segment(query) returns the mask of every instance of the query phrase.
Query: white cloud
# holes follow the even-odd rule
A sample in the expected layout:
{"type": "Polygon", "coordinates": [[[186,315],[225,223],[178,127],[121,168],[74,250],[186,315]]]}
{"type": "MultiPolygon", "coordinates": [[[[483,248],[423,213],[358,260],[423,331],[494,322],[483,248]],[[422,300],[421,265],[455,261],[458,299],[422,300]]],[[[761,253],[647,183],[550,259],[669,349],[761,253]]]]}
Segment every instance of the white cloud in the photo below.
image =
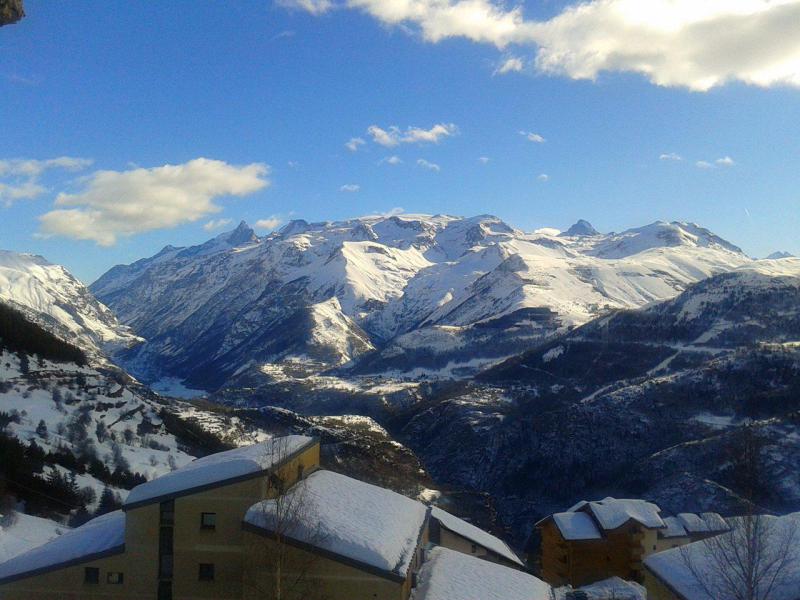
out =
{"type": "Polygon", "coordinates": [[[519,134],[524,137],[529,141],[536,143],[543,143],[546,141],[544,137],[537,133],[523,131],[519,131],[519,134]]]}
{"type": "Polygon", "coordinates": [[[282,223],[282,219],[281,219],[274,215],[268,217],[270,218],[257,220],[254,226],[258,229],[267,230],[272,230],[278,227],[282,223]]]}
{"type": "Polygon", "coordinates": [[[341,192],[353,193],[358,192],[361,190],[360,185],[356,184],[345,184],[340,187],[339,190],[341,192]]]}
{"type": "Polygon", "coordinates": [[[89,159],[66,156],[43,160],[31,159],[0,159],[0,203],[7,208],[17,200],[37,198],[48,190],[39,183],[40,176],[46,171],[59,169],[72,172],[84,169],[91,165],[93,161],[89,159]]]}
{"type": "Polygon", "coordinates": [[[726,157],[716,159],[714,163],[720,166],[732,166],[736,163],[735,162],[730,156],[724,156],[726,157]]]}
{"type": "Polygon", "coordinates": [[[695,167],[702,169],[709,169],[713,168],[713,164],[707,161],[703,160],[700,160],[695,163],[695,167]]]}
{"type": "Polygon", "coordinates": [[[83,180],[84,189],[76,194],[59,193],[55,203],[59,208],[40,216],[41,234],[47,236],[57,235],[75,239],[92,240],[103,246],[112,246],[120,236],[128,236],[157,229],[173,227],[198,220],[222,209],[212,201],[219,196],[245,196],[268,186],[270,182],[266,178],[270,168],[260,162],[238,167],[218,160],[199,158],[183,164],[121,171],[98,171],[83,180]]]}
{"type": "Polygon", "coordinates": [[[478,160],[481,164],[488,164],[489,161],[490,163],[490,159],[489,157],[481,156],[483,157],[479,157],[478,160]]]}
{"type": "Polygon", "coordinates": [[[320,15],[326,13],[334,7],[332,0],[275,0],[278,5],[291,10],[302,10],[314,15],[320,15]]]}
{"type": "Polygon", "coordinates": [[[545,182],[549,181],[549,176],[546,174],[543,173],[537,176],[537,180],[542,181],[540,182],[545,182]]]}
{"type": "Polygon", "coordinates": [[[455,135],[459,129],[453,124],[447,124],[441,123],[435,125],[429,129],[425,129],[417,127],[408,127],[405,131],[401,131],[397,126],[391,126],[386,129],[373,125],[368,128],[367,132],[372,138],[374,142],[385,147],[395,147],[402,143],[438,143],[441,139],[455,135]]]}
{"type": "Polygon", "coordinates": [[[232,219],[224,218],[225,219],[212,220],[208,221],[203,225],[203,229],[209,232],[223,228],[232,223],[232,219]]]}
{"type": "MultiPolygon", "coordinates": [[[[760,86],[787,85],[800,86],[800,37],[797,33],[800,16],[800,0],[587,0],[570,4],[554,17],[541,21],[525,19],[521,3],[509,9],[502,0],[345,0],[344,6],[367,13],[385,25],[414,28],[426,40],[434,43],[448,38],[459,37],[504,48],[511,44],[536,48],[535,66],[540,72],[572,78],[594,80],[601,72],[636,72],[658,85],[684,87],[701,92],[734,80],[760,86]]],[[[319,15],[330,8],[330,0],[280,0],[319,15]]]]}
{"type": "Polygon", "coordinates": [[[417,165],[425,169],[436,172],[440,172],[442,170],[438,164],[430,162],[421,158],[417,160],[417,165]]]}
{"type": "Polygon", "coordinates": [[[524,68],[524,64],[521,58],[511,56],[505,59],[498,65],[494,72],[495,75],[501,75],[513,72],[521,72],[524,68]]]}
{"type": "Polygon", "coordinates": [[[383,158],[378,164],[388,164],[394,166],[402,164],[402,160],[398,155],[394,155],[383,158]]]}
{"type": "Polygon", "coordinates": [[[287,162],[287,166],[292,169],[298,169],[300,165],[301,164],[297,161],[290,160],[287,162]]]}
{"type": "Polygon", "coordinates": [[[681,161],[683,160],[681,156],[676,153],[672,152],[674,153],[662,153],[659,157],[660,160],[669,161],[681,161]]]}
{"type": "Polygon", "coordinates": [[[533,234],[545,235],[550,236],[558,236],[562,231],[556,228],[546,227],[533,230],[533,234]]]}
{"type": "Polygon", "coordinates": [[[365,145],[366,141],[362,138],[358,137],[352,137],[346,144],[345,142],[345,147],[352,152],[356,152],[360,146],[365,145]]]}

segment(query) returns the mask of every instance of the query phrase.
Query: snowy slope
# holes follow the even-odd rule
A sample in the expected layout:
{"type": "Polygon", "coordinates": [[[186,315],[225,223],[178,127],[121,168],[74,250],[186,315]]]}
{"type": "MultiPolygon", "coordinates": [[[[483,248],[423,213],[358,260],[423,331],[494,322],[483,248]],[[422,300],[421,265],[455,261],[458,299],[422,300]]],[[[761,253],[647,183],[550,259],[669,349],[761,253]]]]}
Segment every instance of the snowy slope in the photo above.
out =
{"type": "Polygon", "coordinates": [[[126,327],[121,325],[109,308],[97,301],[88,289],[62,266],[52,264],[40,256],[23,254],[0,250],[0,301],[4,301],[21,310],[33,320],[64,339],[86,350],[91,354],[109,353],[142,341],[126,327]]]}
{"type": "Polygon", "coordinates": [[[303,376],[342,365],[370,372],[440,373],[449,377],[476,357],[472,370],[515,353],[521,344],[531,344],[615,308],[633,308],[674,297],[695,281],[754,262],[737,248],[697,225],[686,223],[657,223],[618,234],[600,235],[585,222],[561,235],[547,229],[527,234],[489,215],[466,218],[437,215],[366,216],[348,221],[313,223],[295,220],[271,235],[258,239],[245,224],[198,247],[166,248],[154,257],[126,266],[115,266],[90,288],[148,343],[119,357],[135,375],[151,382],[165,375],[187,380],[192,386],[213,390],[244,371],[258,371],[263,364],[307,361],[303,376]],[[322,311],[329,326],[324,336],[315,325],[322,311]],[[418,347],[425,346],[426,357],[419,356],[418,347]]]}
{"type": "Polygon", "coordinates": [[[0,564],[31,549],[41,545],[68,531],[68,527],[59,525],[50,520],[15,512],[9,515],[0,515],[0,564]]]}

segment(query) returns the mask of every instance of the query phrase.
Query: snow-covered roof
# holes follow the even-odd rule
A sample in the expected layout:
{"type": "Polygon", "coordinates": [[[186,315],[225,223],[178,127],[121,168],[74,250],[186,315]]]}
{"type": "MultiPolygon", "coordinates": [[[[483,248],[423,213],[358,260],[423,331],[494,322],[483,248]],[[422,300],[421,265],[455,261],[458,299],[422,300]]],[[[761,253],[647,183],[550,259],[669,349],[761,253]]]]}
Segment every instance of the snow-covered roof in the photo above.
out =
{"type": "Polygon", "coordinates": [[[547,584],[534,576],[518,570],[442,547],[435,547],[428,552],[428,558],[419,572],[417,587],[412,594],[412,600],[549,600],[551,587],[547,584]]]}
{"type": "Polygon", "coordinates": [[[553,520],[561,533],[562,537],[567,540],[584,540],[601,539],[602,535],[591,516],[584,512],[565,512],[552,514],[553,520]]]}
{"type": "Polygon", "coordinates": [[[329,471],[318,470],[288,490],[303,516],[292,523],[279,523],[281,509],[275,500],[266,500],[253,505],[246,514],[245,523],[272,532],[280,525],[288,538],[314,546],[321,550],[395,576],[405,578],[429,510],[425,505],[395,492],[329,471]]]}
{"type": "Polygon", "coordinates": [[[165,497],[181,495],[200,489],[221,485],[256,475],[289,458],[315,441],[312,437],[292,435],[218,453],[194,460],[185,466],[134,488],[127,497],[124,505],[126,509],[152,502],[165,497]]]}
{"type": "Polygon", "coordinates": [[[524,565],[517,555],[509,548],[507,544],[500,539],[477,527],[449,513],[438,507],[432,507],[431,516],[439,521],[440,524],[447,529],[483,547],[508,560],[520,565],[524,565]]]}
{"type": "Polygon", "coordinates": [[[619,577],[615,576],[610,578],[584,586],[578,589],[587,594],[588,600],[647,600],[647,593],[645,588],[637,583],[624,580],[619,577]]]}
{"type": "Polygon", "coordinates": [[[726,531],[729,527],[725,521],[719,514],[708,512],[699,515],[692,513],[679,513],[677,517],[685,529],[690,534],[726,531]]]}
{"type": "MultiPolygon", "coordinates": [[[[666,526],[660,516],[660,508],[655,504],[639,499],[616,499],[611,496],[599,501],[588,502],[588,507],[602,528],[606,530],[617,529],[632,519],[647,528],[662,528],[666,526]]],[[[585,504],[580,510],[587,510],[585,504]]]]}
{"type": "Polygon", "coordinates": [[[671,516],[663,519],[666,526],[666,529],[660,531],[659,534],[662,538],[666,538],[685,537],[689,535],[680,519],[677,517],[671,516]]]}
{"type": "Polygon", "coordinates": [[[69,531],[51,541],[0,564],[0,583],[10,580],[33,575],[39,572],[85,562],[104,554],[123,550],[125,537],[125,514],[121,511],[115,511],[93,519],[80,527],[69,531]]]}
{"type": "MultiPolygon", "coordinates": [[[[720,563],[724,569],[726,578],[735,584],[738,579],[737,570],[725,567],[726,563],[715,561],[709,549],[708,540],[703,540],[648,556],[644,562],[647,568],[681,598],[685,600],[707,600],[708,594],[697,580],[695,573],[701,574],[708,587],[714,590],[721,575],[720,563]]],[[[783,573],[780,584],[774,587],[769,596],[771,600],[797,600],[800,587],[800,512],[780,517],[767,516],[762,517],[769,533],[763,537],[765,546],[760,550],[762,564],[767,564],[779,554],[784,557],[786,545],[793,556],[789,557],[789,566],[783,573]],[[790,539],[793,543],[787,544],[790,539]]],[[[737,538],[742,539],[742,534],[735,532],[723,533],[718,539],[726,549],[730,543],[731,550],[737,538]]],[[[769,580],[774,572],[768,571],[762,582],[769,580]]],[[[735,520],[731,522],[734,527],[742,521],[735,520]]],[[[758,597],[762,597],[765,590],[761,590],[758,597]]]]}

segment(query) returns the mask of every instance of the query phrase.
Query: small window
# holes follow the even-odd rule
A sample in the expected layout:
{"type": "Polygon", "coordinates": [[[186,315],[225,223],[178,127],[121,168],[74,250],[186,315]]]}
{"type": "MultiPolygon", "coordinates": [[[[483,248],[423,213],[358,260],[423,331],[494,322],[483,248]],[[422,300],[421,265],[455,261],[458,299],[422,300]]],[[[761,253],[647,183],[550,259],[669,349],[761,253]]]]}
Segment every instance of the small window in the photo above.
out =
{"type": "Polygon", "coordinates": [[[107,572],[107,583],[116,585],[123,584],[124,576],[122,572],[107,572]]]}
{"type": "Polygon", "coordinates": [[[199,563],[198,579],[201,581],[214,581],[214,564],[210,563],[199,563]]]}
{"type": "Polygon", "coordinates": [[[477,545],[475,544],[471,544],[471,553],[473,554],[477,553],[477,545]]]}
{"type": "Polygon", "coordinates": [[[99,568],[93,567],[86,567],[84,570],[84,584],[99,584],[99,576],[100,572],[99,568]]]}
{"type": "Polygon", "coordinates": [[[303,478],[304,470],[304,465],[300,463],[297,467],[297,480],[301,480],[303,478]]]}
{"type": "Polygon", "coordinates": [[[172,592],[172,581],[160,581],[158,587],[158,594],[157,596],[158,600],[172,600],[173,597],[172,592]]]}
{"type": "Polygon", "coordinates": [[[216,528],[216,513],[208,512],[201,512],[201,529],[208,529],[212,530],[216,528]]]}
{"type": "Polygon", "coordinates": [[[174,526],[174,500],[169,500],[160,503],[160,524],[163,526],[174,526]]]}

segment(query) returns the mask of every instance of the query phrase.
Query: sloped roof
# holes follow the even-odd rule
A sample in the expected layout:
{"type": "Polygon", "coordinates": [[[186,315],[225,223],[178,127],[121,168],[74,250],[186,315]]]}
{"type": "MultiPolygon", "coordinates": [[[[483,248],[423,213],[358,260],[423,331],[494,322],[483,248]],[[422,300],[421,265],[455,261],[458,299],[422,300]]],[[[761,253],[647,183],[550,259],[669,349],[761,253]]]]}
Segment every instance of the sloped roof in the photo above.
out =
{"type": "Polygon", "coordinates": [[[443,547],[435,547],[428,552],[428,558],[419,572],[417,588],[412,592],[412,600],[549,600],[551,588],[547,583],[527,573],[443,547]]]}
{"type": "Polygon", "coordinates": [[[508,546],[505,542],[493,535],[449,513],[438,507],[433,507],[431,516],[439,521],[442,526],[451,531],[491,551],[500,556],[521,566],[524,565],[519,558],[508,546]]]}
{"type": "Polygon", "coordinates": [[[121,511],[115,511],[91,520],[82,526],[67,532],[51,541],[15,557],[0,565],[0,583],[31,576],[46,571],[88,561],[100,556],[123,551],[125,536],[125,514],[121,511]]]}
{"type": "Polygon", "coordinates": [[[555,513],[552,517],[563,538],[567,540],[585,540],[602,539],[602,534],[590,514],[583,512],[565,512],[561,513],[555,513]]]}
{"type": "MultiPolygon", "coordinates": [[[[616,499],[611,496],[599,501],[588,502],[588,508],[604,530],[612,530],[620,527],[632,519],[647,528],[660,529],[666,527],[660,516],[660,508],[655,504],[639,499],[616,499]]],[[[584,505],[581,510],[588,510],[584,505]]]]}
{"type": "Polygon", "coordinates": [[[584,586],[578,589],[587,594],[588,600],[647,600],[647,593],[644,587],[634,582],[624,580],[619,577],[616,576],[584,586]]]}
{"type": "Polygon", "coordinates": [[[689,535],[682,522],[678,517],[671,516],[663,519],[667,528],[659,532],[659,535],[663,538],[668,538],[685,537],[689,535]]]}
{"type": "Polygon", "coordinates": [[[428,516],[428,508],[421,503],[389,490],[329,471],[320,470],[313,473],[286,492],[300,508],[302,517],[291,523],[280,514],[281,508],[275,500],[266,500],[253,505],[246,514],[245,523],[253,527],[270,533],[281,526],[286,537],[369,567],[405,578],[420,537],[422,528],[428,516]]]}
{"type": "MultiPolygon", "coordinates": [[[[702,573],[706,581],[713,587],[716,578],[720,576],[709,549],[707,541],[699,541],[684,546],[653,554],[644,559],[644,563],[647,569],[683,600],[707,600],[708,596],[692,572],[702,573]]],[[[789,550],[793,555],[794,563],[784,572],[786,579],[772,589],[769,598],[773,600],[797,600],[800,587],[800,512],[780,517],[767,516],[761,517],[770,529],[770,534],[764,537],[765,545],[761,551],[764,556],[764,564],[768,562],[767,558],[783,552],[788,536],[793,536],[794,541],[789,550]]],[[[719,540],[735,540],[736,532],[722,533],[719,540]]],[[[726,577],[736,577],[735,571],[726,570],[726,577]]],[[[731,525],[737,527],[742,520],[732,520],[731,525]]],[[[771,577],[764,577],[761,581],[766,582],[771,577]]],[[[765,590],[761,590],[762,596],[765,590]]]]}
{"type": "Polygon", "coordinates": [[[153,502],[166,497],[178,496],[200,490],[227,484],[256,475],[267,470],[317,441],[312,437],[293,435],[275,439],[214,454],[197,459],[178,469],[134,488],[127,497],[124,504],[125,509],[153,502]]]}
{"type": "Polygon", "coordinates": [[[726,522],[718,513],[706,512],[699,515],[692,513],[679,513],[677,517],[680,521],[685,529],[689,534],[727,531],[729,528],[726,522]]]}

